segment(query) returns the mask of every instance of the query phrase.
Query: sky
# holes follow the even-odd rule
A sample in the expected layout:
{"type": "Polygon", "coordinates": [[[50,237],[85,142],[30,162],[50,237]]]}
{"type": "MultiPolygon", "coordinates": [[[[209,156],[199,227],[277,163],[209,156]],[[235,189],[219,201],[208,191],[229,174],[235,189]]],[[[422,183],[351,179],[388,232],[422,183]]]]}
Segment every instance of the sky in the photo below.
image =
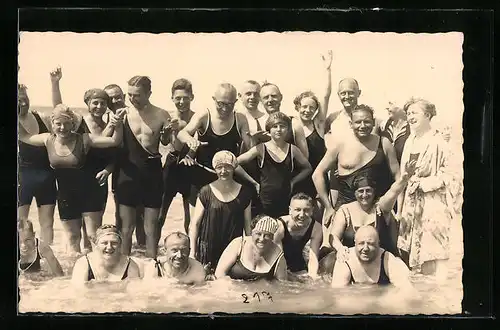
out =
{"type": "Polygon", "coordinates": [[[63,71],[61,86],[63,102],[70,106],[84,107],[83,94],[88,89],[116,83],[126,91],[127,80],[136,75],[148,75],[152,81],[151,103],[171,111],[174,107],[170,99],[170,90],[173,80],[183,77],[192,81],[195,97],[192,107],[194,111],[211,105],[211,97],[218,83],[230,82],[238,89],[245,80],[269,81],[278,85],[283,93],[282,112],[293,114],[293,97],[306,90],[321,92],[323,84],[321,54],[333,50],[332,78],[333,89],[330,105],[330,111],[342,108],[336,93],[338,81],[345,77],[355,77],[359,82],[362,92],[359,102],[373,106],[378,117],[386,117],[385,106],[390,99],[401,105],[411,96],[422,97],[434,103],[438,114],[434,120],[436,125],[449,125],[461,135],[463,109],[462,54],[463,34],[456,32],[433,34],[408,34],[363,32],[355,33],[320,32],[252,33],[179,33],[175,34],[119,33],[21,32],[19,48],[19,82],[28,86],[28,91],[32,105],[51,106],[50,71],[57,66],[61,66],[63,71]]]}

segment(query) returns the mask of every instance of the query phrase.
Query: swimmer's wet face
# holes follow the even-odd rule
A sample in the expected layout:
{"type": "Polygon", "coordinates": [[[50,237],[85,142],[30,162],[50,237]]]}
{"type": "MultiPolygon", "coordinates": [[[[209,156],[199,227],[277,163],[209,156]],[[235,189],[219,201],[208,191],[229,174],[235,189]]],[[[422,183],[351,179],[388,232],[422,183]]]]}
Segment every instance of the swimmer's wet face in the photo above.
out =
{"type": "Polygon", "coordinates": [[[74,124],[72,120],[68,118],[63,117],[59,117],[52,120],[52,127],[54,132],[56,136],[63,138],[68,137],[71,133],[71,132],[74,128],[74,124]]]}
{"type": "Polygon", "coordinates": [[[360,262],[365,263],[369,263],[375,260],[380,248],[379,243],[379,237],[377,232],[375,228],[371,226],[363,226],[356,231],[355,238],[355,252],[360,262]]]}
{"type": "Polygon", "coordinates": [[[108,101],[101,98],[94,98],[90,100],[89,101],[88,106],[88,110],[91,115],[95,117],[101,118],[104,114],[106,111],[108,106],[107,102],[108,101]]]}
{"type": "Polygon", "coordinates": [[[367,186],[363,186],[365,187],[359,187],[359,188],[355,190],[355,197],[359,204],[363,205],[361,206],[371,207],[373,204],[374,199],[375,195],[375,191],[373,187],[367,186]]]}
{"type": "Polygon", "coordinates": [[[184,269],[188,266],[190,250],[189,241],[186,237],[174,234],[167,237],[164,243],[165,244],[164,249],[166,254],[167,260],[171,267],[177,269],[184,269]]]}
{"type": "Polygon", "coordinates": [[[313,209],[312,205],[309,200],[303,199],[292,199],[290,203],[289,210],[290,215],[292,219],[298,226],[302,226],[303,224],[308,222],[312,219],[313,209]]]}
{"type": "Polygon", "coordinates": [[[239,95],[239,97],[243,105],[246,109],[253,110],[257,110],[260,99],[260,86],[256,83],[254,83],[246,82],[243,86],[239,95]]]}
{"type": "Polygon", "coordinates": [[[315,114],[318,109],[318,104],[314,98],[310,97],[303,97],[300,102],[300,106],[298,110],[299,111],[299,115],[302,121],[308,122],[312,120],[315,114]]]}
{"type": "Polygon", "coordinates": [[[23,116],[27,114],[30,106],[30,103],[29,98],[27,92],[25,88],[18,88],[18,115],[23,116]]]}
{"type": "Polygon", "coordinates": [[[217,175],[220,180],[232,180],[234,175],[234,169],[232,165],[226,164],[220,164],[214,168],[215,171],[217,175]]]}
{"type": "Polygon", "coordinates": [[[118,87],[112,87],[114,88],[105,89],[105,90],[109,97],[110,101],[109,105],[108,105],[110,109],[114,112],[119,109],[125,107],[125,98],[122,90],[118,87]]]}
{"type": "Polygon", "coordinates": [[[274,234],[264,231],[256,229],[253,229],[251,233],[253,242],[255,247],[257,248],[257,250],[262,252],[266,250],[272,243],[273,242],[274,234]]]}
{"type": "Polygon", "coordinates": [[[369,111],[361,110],[354,110],[351,114],[351,127],[353,130],[355,135],[359,138],[365,138],[370,136],[374,126],[374,120],[373,116],[369,111]]]}
{"type": "Polygon", "coordinates": [[[181,112],[185,112],[190,110],[190,106],[191,102],[193,99],[193,95],[187,91],[182,89],[175,89],[172,95],[172,100],[177,109],[181,112]]]}
{"type": "Polygon", "coordinates": [[[113,233],[110,233],[99,236],[96,245],[98,251],[104,260],[109,261],[117,261],[120,257],[121,240],[119,236],[113,233]]]}
{"type": "Polygon", "coordinates": [[[137,109],[140,110],[144,108],[145,106],[149,104],[149,99],[152,91],[148,91],[143,88],[145,87],[137,86],[130,86],[129,84],[128,89],[128,95],[130,103],[137,109]]]}
{"type": "Polygon", "coordinates": [[[269,85],[264,85],[261,89],[260,93],[260,97],[263,105],[267,113],[269,114],[280,111],[280,109],[282,98],[282,94],[276,86],[272,84],[267,84],[269,85]]]}
{"type": "Polygon", "coordinates": [[[348,78],[350,79],[345,79],[340,82],[338,90],[338,95],[341,102],[344,108],[348,111],[350,111],[356,107],[358,103],[358,99],[360,94],[359,86],[354,79],[348,78]]]}

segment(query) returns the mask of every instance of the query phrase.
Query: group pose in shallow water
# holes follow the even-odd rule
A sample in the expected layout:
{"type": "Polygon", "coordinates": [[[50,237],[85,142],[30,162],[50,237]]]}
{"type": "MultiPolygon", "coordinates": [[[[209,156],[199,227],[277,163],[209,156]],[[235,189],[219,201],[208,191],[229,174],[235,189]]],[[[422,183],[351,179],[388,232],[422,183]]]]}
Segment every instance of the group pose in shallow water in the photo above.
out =
{"type": "Polygon", "coordinates": [[[147,76],[134,76],[127,83],[127,94],[116,84],[87,90],[83,98],[89,113],[82,116],[63,104],[59,85],[63,72],[59,67],[50,73],[54,109],[49,115],[31,109],[26,86],[18,85],[19,171],[19,213],[20,273],[40,271],[42,262],[56,275],[65,275],[52,250],[54,214],[56,205],[67,240],[67,253],[80,255],[72,270],[72,280],[77,283],[99,280],[117,281],[129,278],[171,278],[187,284],[227,278],[249,281],[262,279],[302,281],[308,277],[315,279],[327,274],[332,286],[345,286],[353,283],[388,284],[410,288],[410,270],[446,278],[446,261],[449,257],[449,231],[455,212],[453,202],[458,192],[453,184],[456,179],[448,168],[449,153],[446,139],[430,125],[437,109],[425,99],[411,99],[402,108],[392,104],[388,107],[389,119],[383,122],[376,118],[370,106],[357,103],[362,91],[354,78],[341,79],[337,93],[343,109],[330,111],[332,51],[324,56],[325,88],[321,95],[308,91],[299,94],[292,102],[297,114],[291,117],[281,111],[282,94],[275,84],[246,80],[238,91],[231,83],[219,83],[213,96],[213,105],[205,109],[190,109],[194,94],[192,84],[184,78],[175,81],[170,92],[176,111],[169,112],[151,104],[152,82],[147,76]],[[184,214],[184,232],[169,233],[162,241],[161,232],[172,201],[178,192],[182,195],[184,214]],[[107,200],[109,175],[116,209],[114,225],[102,225],[107,200]],[[37,201],[40,236],[36,237],[28,214],[33,198],[37,201]],[[130,258],[134,230],[139,245],[145,245],[145,259],[130,258]]]}

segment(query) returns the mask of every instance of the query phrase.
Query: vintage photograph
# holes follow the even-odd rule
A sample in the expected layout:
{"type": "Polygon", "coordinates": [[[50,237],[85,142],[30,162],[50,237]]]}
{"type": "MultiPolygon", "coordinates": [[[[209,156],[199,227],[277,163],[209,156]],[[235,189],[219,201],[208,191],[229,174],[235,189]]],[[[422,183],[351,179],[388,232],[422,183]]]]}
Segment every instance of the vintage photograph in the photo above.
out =
{"type": "Polygon", "coordinates": [[[461,314],[463,239],[462,224],[463,160],[463,133],[462,33],[287,32],[203,33],[89,33],[20,31],[18,53],[18,312],[65,313],[143,312],[148,313],[284,313],[345,315],[364,314],[461,314]]]}

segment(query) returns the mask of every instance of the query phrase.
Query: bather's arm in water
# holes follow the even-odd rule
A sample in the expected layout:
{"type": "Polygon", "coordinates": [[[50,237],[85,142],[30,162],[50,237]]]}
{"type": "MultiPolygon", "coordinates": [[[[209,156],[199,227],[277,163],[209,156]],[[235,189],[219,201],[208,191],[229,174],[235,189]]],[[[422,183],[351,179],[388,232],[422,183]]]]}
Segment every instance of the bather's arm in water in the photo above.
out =
{"type": "Polygon", "coordinates": [[[410,281],[410,271],[404,262],[400,258],[396,257],[388,251],[386,250],[384,260],[384,267],[387,275],[391,283],[395,286],[401,289],[406,293],[412,294],[415,297],[419,296],[416,290],[410,281]]]}
{"type": "Polygon", "coordinates": [[[333,270],[332,277],[331,287],[337,288],[341,287],[345,287],[349,285],[351,281],[351,272],[349,268],[345,262],[338,259],[337,259],[333,270]]]}
{"type": "Polygon", "coordinates": [[[348,248],[342,244],[341,238],[343,237],[347,224],[344,213],[341,206],[338,211],[335,215],[331,228],[330,234],[330,238],[331,242],[329,242],[333,248],[337,251],[338,259],[342,254],[343,252],[348,253],[348,248]]]}
{"type": "Polygon", "coordinates": [[[39,250],[40,256],[45,259],[51,270],[54,275],[59,276],[64,276],[64,273],[62,268],[59,262],[55,256],[50,246],[40,241],[39,250]]]}
{"type": "Polygon", "coordinates": [[[311,278],[317,278],[318,276],[319,261],[318,260],[319,251],[322,244],[323,238],[322,226],[313,219],[312,221],[315,221],[311,236],[311,239],[309,253],[308,269],[308,273],[311,278]]]}
{"type": "Polygon", "coordinates": [[[275,278],[279,281],[287,281],[288,279],[287,265],[286,262],[284,255],[283,254],[280,258],[276,267],[275,274],[275,278]]]}
{"type": "Polygon", "coordinates": [[[238,237],[233,239],[223,252],[219,260],[215,271],[215,275],[216,279],[220,279],[224,278],[228,276],[230,270],[236,262],[239,255],[239,253],[242,243],[243,237],[238,237]]]}
{"type": "Polygon", "coordinates": [[[71,281],[73,285],[81,286],[83,284],[88,282],[89,266],[85,255],[77,260],[73,268],[71,281]]]}

